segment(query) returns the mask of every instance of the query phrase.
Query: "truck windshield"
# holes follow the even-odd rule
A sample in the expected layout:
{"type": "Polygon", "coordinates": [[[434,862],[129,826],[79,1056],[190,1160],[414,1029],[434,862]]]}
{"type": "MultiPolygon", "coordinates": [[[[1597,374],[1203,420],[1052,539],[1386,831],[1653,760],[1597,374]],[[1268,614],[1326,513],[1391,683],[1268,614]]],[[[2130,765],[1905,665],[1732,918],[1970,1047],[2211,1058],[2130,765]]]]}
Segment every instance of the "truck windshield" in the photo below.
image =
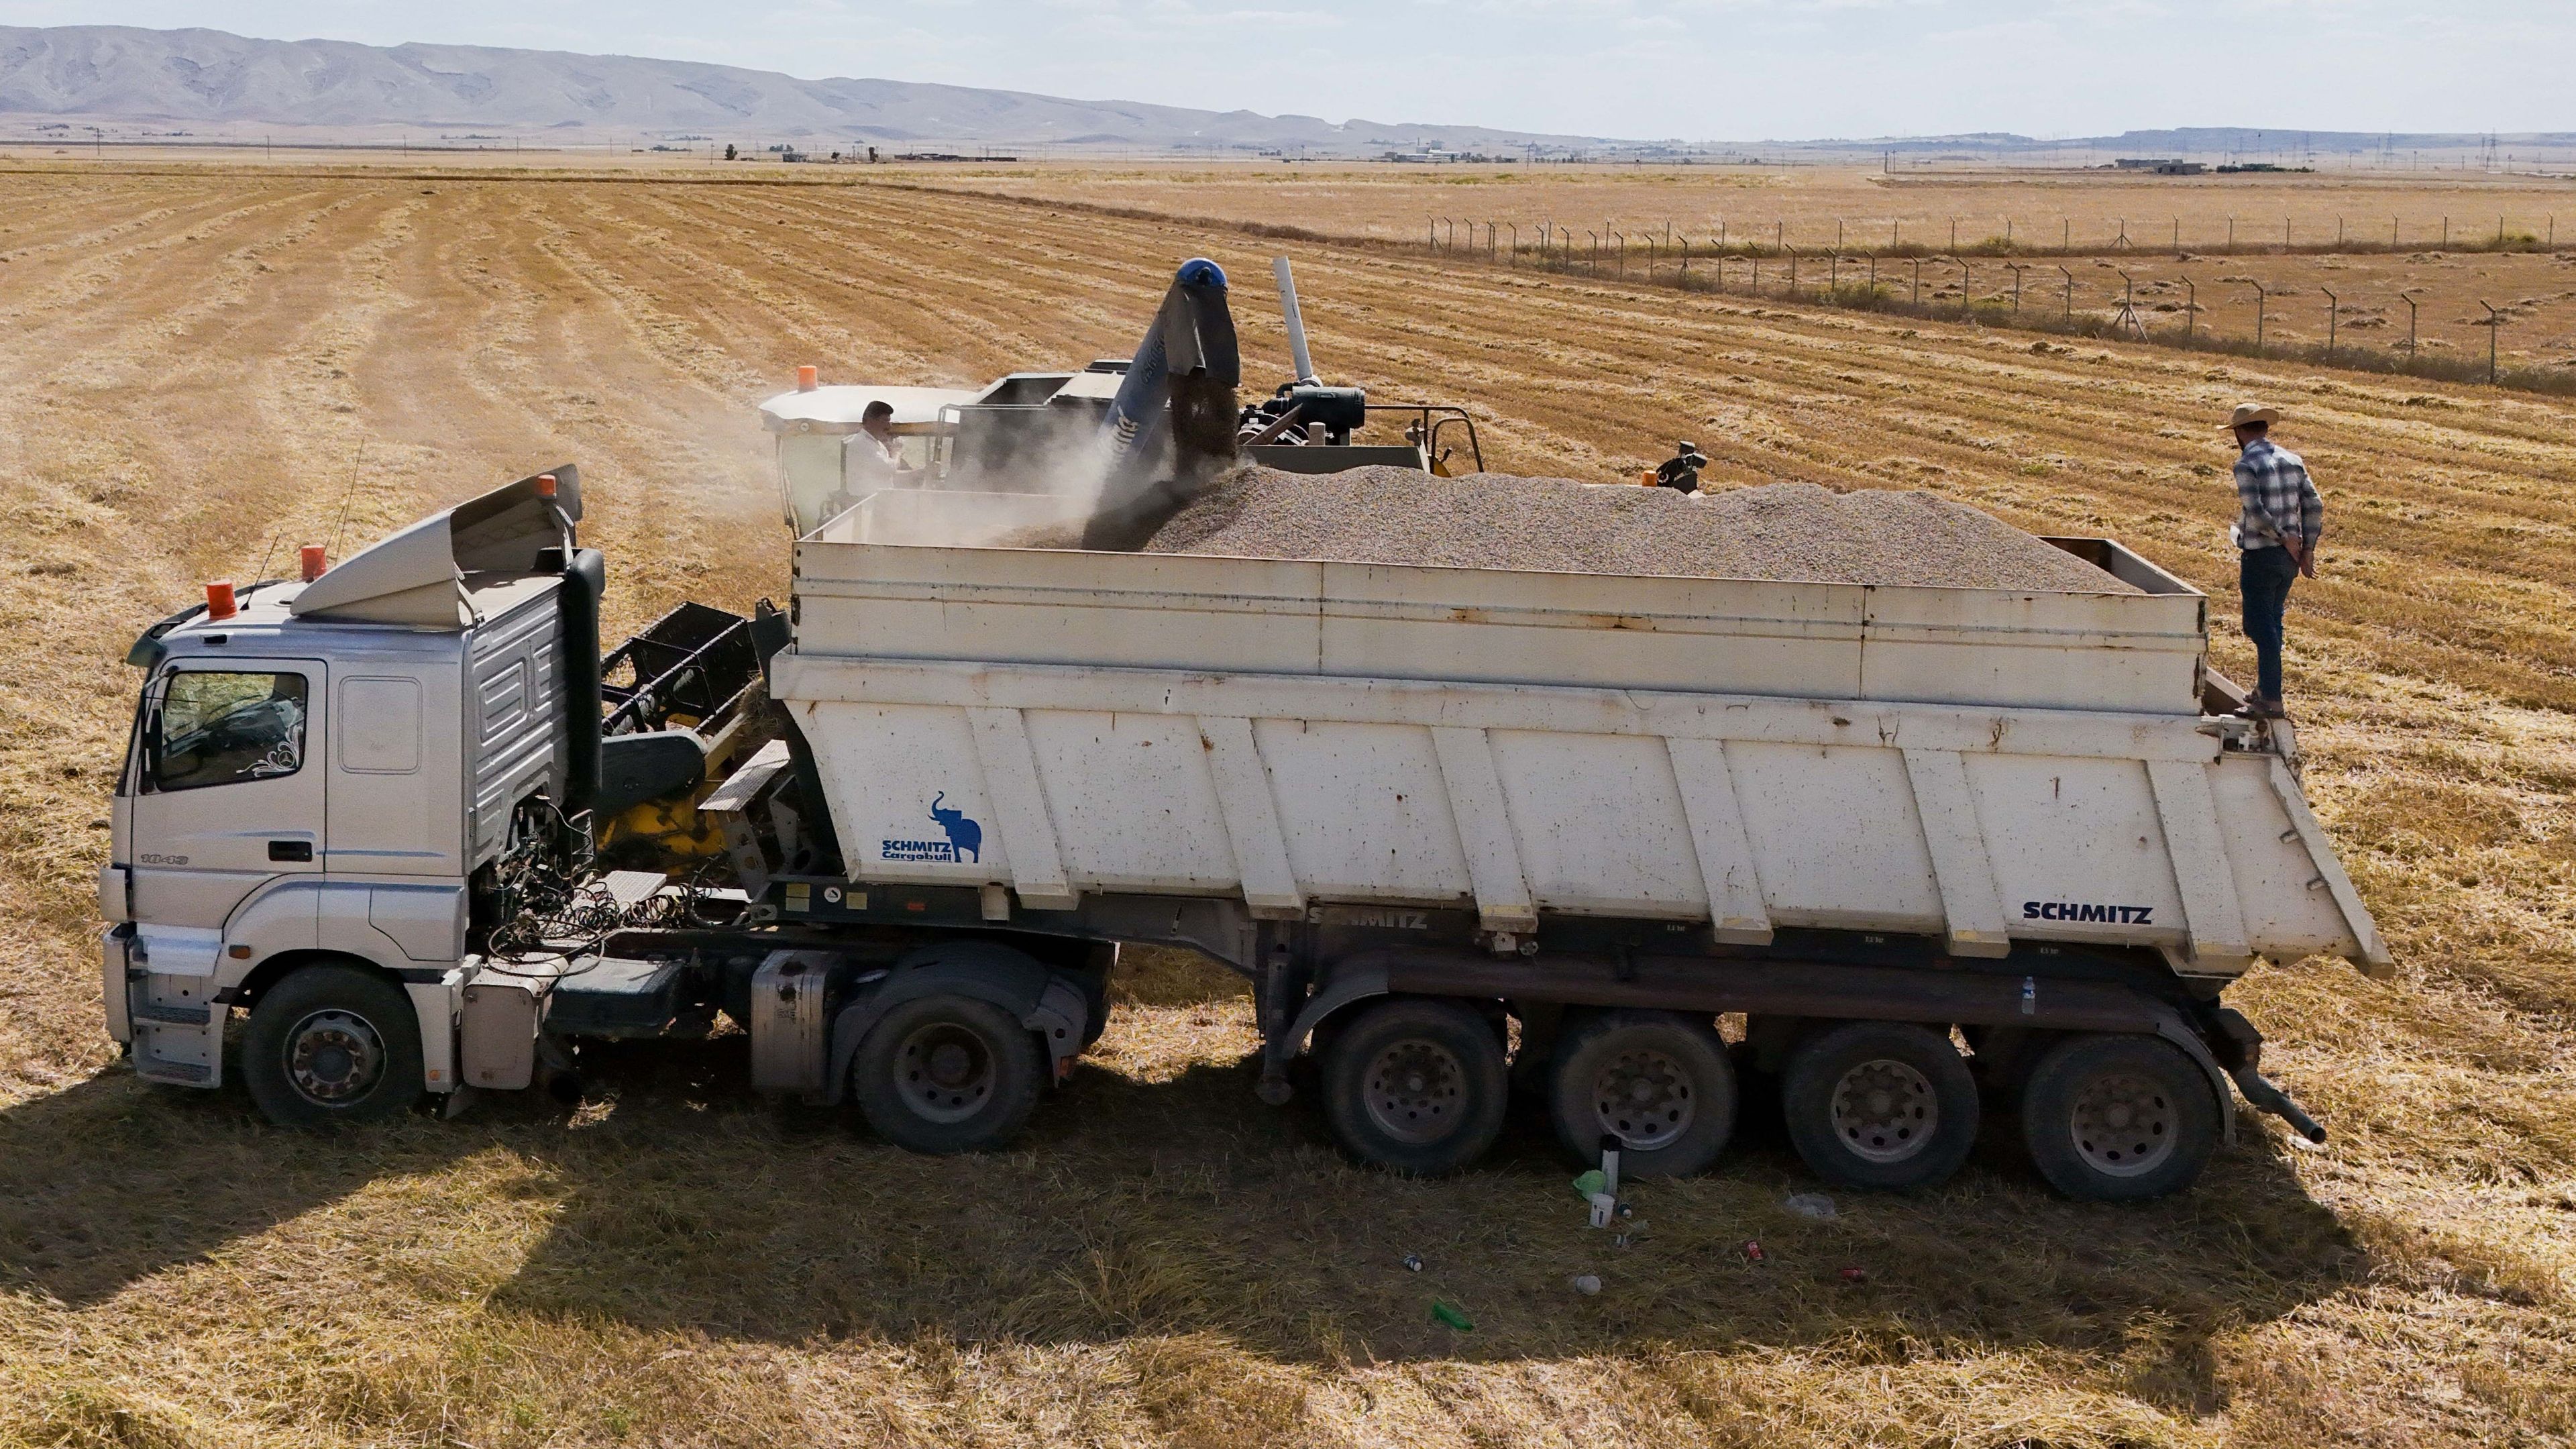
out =
{"type": "Polygon", "coordinates": [[[233,672],[182,670],[169,675],[147,739],[147,784],[154,791],[173,791],[291,775],[301,768],[304,755],[307,683],[301,673],[233,672]]]}

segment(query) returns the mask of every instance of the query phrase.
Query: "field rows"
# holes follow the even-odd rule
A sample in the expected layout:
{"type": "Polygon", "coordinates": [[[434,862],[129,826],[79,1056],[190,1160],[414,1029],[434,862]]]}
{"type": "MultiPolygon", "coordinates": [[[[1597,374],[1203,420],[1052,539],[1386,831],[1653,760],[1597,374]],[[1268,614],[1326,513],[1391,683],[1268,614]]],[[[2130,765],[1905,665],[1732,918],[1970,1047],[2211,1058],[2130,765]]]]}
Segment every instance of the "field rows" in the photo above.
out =
{"type": "MultiPolygon", "coordinates": [[[[1944,1191],[1807,1224],[1777,1207],[1804,1176],[1760,1134],[1716,1175],[1653,1190],[1647,1244],[1617,1258],[1587,1234],[1543,1143],[1517,1139],[1493,1168],[1450,1183],[1408,1184],[1343,1167],[1308,1116],[1251,1104],[1243,1000],[1173,961],[1149,962],[1125,1016],[1021,1152],[961,1164],[904,1158],[833,1121],[751,1108],[723,1048],[610,1068],[611,1096],[570,1120],[515,1103],[327,1145],[280,1138],[231,1097],[175,1100],[137,1087],[99,1039],[89,877],[132,684],[124,643],[208,576],[249,577],[272,545],[368,538],[435,505],[561,460],[579,461],[619,628],[690,596],[735,609],[785,590],[786,551],[752,403],[811,361],[829,378],[954,383],[1129,351],[1175,262],[1202,251],[1228,267],[1253,383],[1287,369],[1262,243],[1245,235],[987,197],[861,187],[100,174],[0,178],[0,546],[22,701],[0,726],[0,874],[0,1442],[473,1443],[841,1441],[879,1443],[2049,1443],[2568,1442],[2576,1420],[2576,1090],[2567,1086],[2576,1004],[2576,606],[2567,581],[2576,408],[2516,395],[2088,342],[2034,353],[2028,337],[1572,278],[1454,267],[1386,250],[1288,243],[1326,376],[1475,411],[1491,468],[1607,478],[1698,441],[1721,479],[1931,488],[2040,531],[2111,533],[2233,606],[2222,415],[2242,395],[2279,401],[2332,506],[2325,576],[2294,601],[2291,696],[2313,756],[2308,783],[2404,967],[2391,984],[2318,960],[2263,971],[2240,1002],[2275,1038],[2266,1066],[2337,1131],[2321,1154],[2258,1131],[2186,1199],[2124,1214],[2056,1204],[1998,1150],[1944,1191]],[[1480,1328],[1462,1339],[1424,1320],[1432,1291],[1468,1304],[1480,1328]],[[1573,1271],[1611,1280],[1599,1300],[1565,1293],[1573,1271]]],[[[2220,627],[2218,664],[2242,675],[2250,654],[2220,627]]]]}

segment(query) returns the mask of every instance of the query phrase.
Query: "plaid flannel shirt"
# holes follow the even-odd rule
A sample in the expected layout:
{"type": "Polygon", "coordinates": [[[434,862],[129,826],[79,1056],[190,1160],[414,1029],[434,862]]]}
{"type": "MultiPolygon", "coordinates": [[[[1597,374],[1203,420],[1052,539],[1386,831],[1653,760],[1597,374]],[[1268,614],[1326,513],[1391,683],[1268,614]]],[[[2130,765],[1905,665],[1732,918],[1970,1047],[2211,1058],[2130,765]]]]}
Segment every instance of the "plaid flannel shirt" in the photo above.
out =
{"type": "Polygon", "coordinates": [[[2231,531],[2233,541],[2241,550],[2280,546],[2295,534],[2303,547],[2312,547],[2322,533],[2323,503],[2300,457],[2264,438],[2245,448],[2234,467],[2234,479],[2241,503],[2241,518],[2231,531]]]}

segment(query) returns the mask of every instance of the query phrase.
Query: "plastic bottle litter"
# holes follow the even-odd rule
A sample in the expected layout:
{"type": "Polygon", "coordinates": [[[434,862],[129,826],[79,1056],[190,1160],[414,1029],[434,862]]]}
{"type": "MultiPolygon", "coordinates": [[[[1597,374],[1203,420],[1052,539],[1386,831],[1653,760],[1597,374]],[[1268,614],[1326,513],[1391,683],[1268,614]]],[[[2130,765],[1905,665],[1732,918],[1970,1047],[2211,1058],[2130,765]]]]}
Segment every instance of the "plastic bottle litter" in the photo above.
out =
{"type": "Polygon", "coordinates": [[[1799,1193],[1788,1196],[1784,1205],[1791,1212],[1810,1219],[1827,1220],[1837,1217],[1838,1211],[1835,1202],[1830,1196],[1820,1193],[1799,1193]]]}
{"type": "Polygon", "coordinates": [[[1846,1266],[1840,1270],[1840,1277],[1844,1282],[1857,1284],[1867,1281],[1869,1275],[1866,1269],[1858,1266],[1846,1266]]]}
{"type": "Polygon", "coordinates": [[[1405,1253],[1399,1261],[1406,1270],[1417,1273],[1423,1271],[1424,1261],[1418,1253],[1405,1253]]]}
{"type": "Polygon", "coordinates": [[[1581,1274],[1570,1278],[1570,1285],[1580,1294],[1586,1296],[1596,1295],[1601,1291],[1602,1283],[1598,1276],[1590,1274],[1581,1274]]]}
{"type": "Polygon", "coordinates": [[[1590,1195],[1589,1225],[1595,1229],[1608,1227],[1618,1206],[1616,1199],[1606,1192],[1597,1192],[1590,1195]]]}
{"type": "Polygon", "coordinates": [[[1465,1332],[1475,1331],[1473,1323],[1461,1308],[1444,1300],[1434,1300],[1429,1313],[1433,1320],[1456,1331],[1465,1332]]]}
{"type": "Polygon", "coordinates": [[[1742,1256],[1749,1262],[1760,1262],[1765,1260],[1765,1252],[1757,1240],[1746,1240],[1741,1247],[1742,1256]]]}
{"type": "Polygon", "coordinates": [[[1600,1169],[1592,1169],[1577,1175],[1572,1181],[1573,1189],[1577,1195],[1588,1200],[1607,1191],[1607,1177],[1600,1169]]]}

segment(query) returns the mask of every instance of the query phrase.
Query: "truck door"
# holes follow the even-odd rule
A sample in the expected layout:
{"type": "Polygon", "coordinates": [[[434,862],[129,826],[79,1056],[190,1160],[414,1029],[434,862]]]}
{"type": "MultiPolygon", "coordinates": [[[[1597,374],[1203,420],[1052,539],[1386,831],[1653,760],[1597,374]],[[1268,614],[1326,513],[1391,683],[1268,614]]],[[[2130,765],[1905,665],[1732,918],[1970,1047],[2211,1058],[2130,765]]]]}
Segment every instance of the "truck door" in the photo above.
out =
{"type": "Polygon", "coordinates": [[[319,661],[228,660],[182,662],[158,676],[147,694],[132,787],[133,900],[137,921],[173,927],[219,928],[248,893],[281,874],[319,872],[324,844],[324,774],[320,759],[326,674],[319,661]]]}

